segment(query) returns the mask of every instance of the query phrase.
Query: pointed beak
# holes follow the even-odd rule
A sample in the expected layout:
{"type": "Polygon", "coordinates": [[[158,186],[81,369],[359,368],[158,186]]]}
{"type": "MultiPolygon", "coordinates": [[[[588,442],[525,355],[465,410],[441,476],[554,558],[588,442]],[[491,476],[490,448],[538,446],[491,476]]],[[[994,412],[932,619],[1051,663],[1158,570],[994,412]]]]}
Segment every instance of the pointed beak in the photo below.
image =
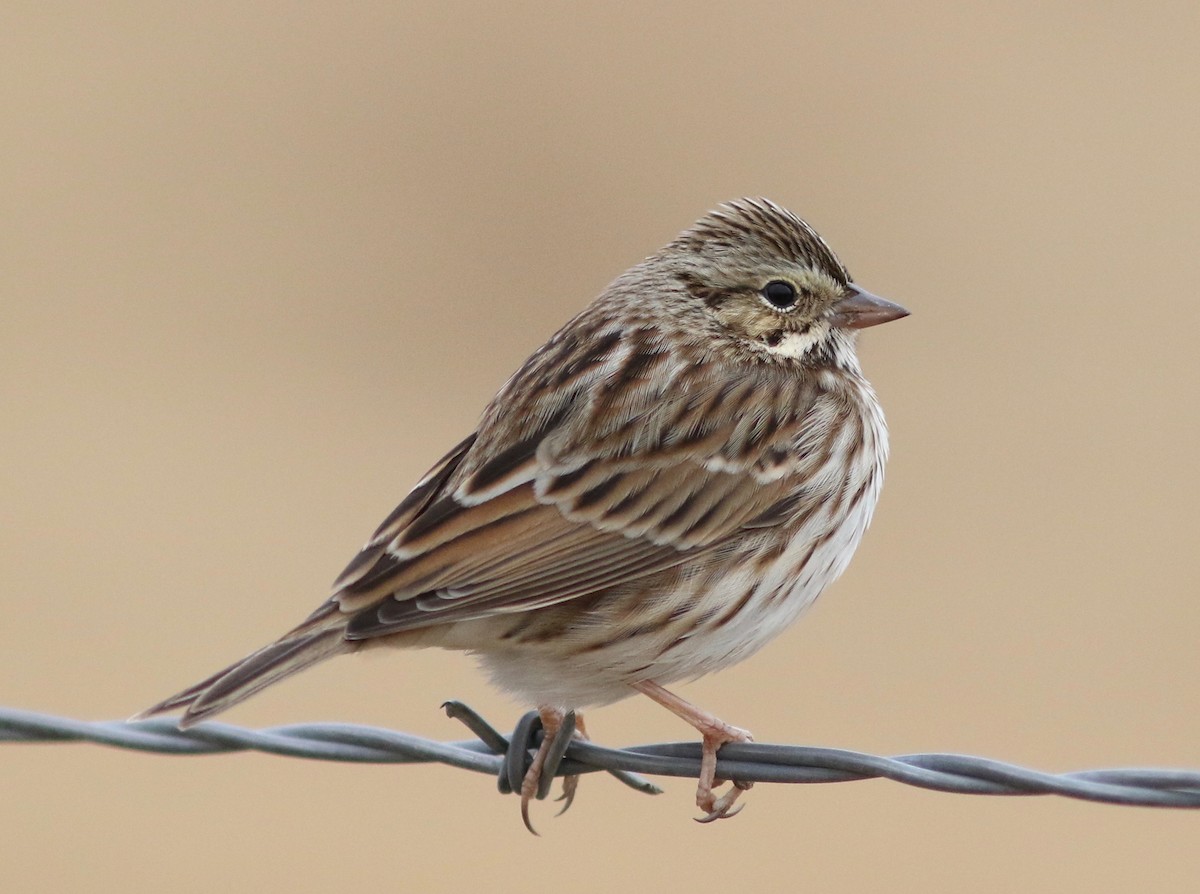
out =
{"type": "Polygon", "coordinates": [[[833,327],[858,329],[870,327],[908,316],[910,312],[905,308],[866,291],[853,284],[848,284],[844,297],[834,304],[830,318],[833,327]]]}

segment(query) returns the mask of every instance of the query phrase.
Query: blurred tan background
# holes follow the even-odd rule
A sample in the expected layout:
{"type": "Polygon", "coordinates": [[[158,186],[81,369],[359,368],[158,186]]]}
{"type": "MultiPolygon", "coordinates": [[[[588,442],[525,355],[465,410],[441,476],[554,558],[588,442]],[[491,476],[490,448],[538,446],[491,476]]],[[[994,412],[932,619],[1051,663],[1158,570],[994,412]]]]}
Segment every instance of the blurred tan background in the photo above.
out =
{"type": "MultiPolygon", "coordinates": [[[[894,455],[877,520],[849,572],[806,619],[753,661],[681,691],[764,740],[882,751],[959,750],[1058,771],[1105,766],[1200,766],[1198,435],[1200,17],[1194,5],[685,3],[563,5],[466,3],[312,7],[289,4],[7,4],[0,18],[0,502],[0,704],[87,718],[123,717],[261,645],[310,611],[362,540],[424,470],[472,426],[485,401],[521,360],[610,280],[722,199],[764,193],[807,217],[836,247],[861,283],[912,308],[912,318],[866,334],[862,355],[890,416],[894,455]]],[[[0,872],[9,891],[413,890],[714,890],[1064,891],[1195,890],[1200,815],[1042,799],[984,799],[924,792],[880,782],[820,787],[758,786],[738,820],[697,827],[686,780],[654,800],[590,776],[568,816],[536,805],[537,841],[488,778],[445,768],[351,767],[249,755],[184,760],[78,746],[3,747],[0,872]]],[[[228,715],[247,725],[326,719],[373,723],[449,740],[464,735],[437,707],[461,697],[507,729],[524,709],[491,690],[462,655],[415,653],[335,661],[269,691],[228,715]]],[[[636,699],[591,714],[592,734],[612,745],[690,738],[667,712],[636,699]]]]}

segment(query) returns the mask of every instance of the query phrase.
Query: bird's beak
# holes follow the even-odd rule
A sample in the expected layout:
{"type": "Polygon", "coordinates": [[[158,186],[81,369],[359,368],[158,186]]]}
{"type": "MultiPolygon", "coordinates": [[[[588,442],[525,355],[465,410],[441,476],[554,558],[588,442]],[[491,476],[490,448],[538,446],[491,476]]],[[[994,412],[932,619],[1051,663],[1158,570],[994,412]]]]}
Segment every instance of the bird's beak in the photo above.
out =
{"type": "Polygon", "coordinates": [[[834,327],[860,329],[884,323],[904,317],[910,313],[907,309],[864,290],[853,284],[849,284],[845,287],[846,295],[833,305],[830,321],[834,327]]]}

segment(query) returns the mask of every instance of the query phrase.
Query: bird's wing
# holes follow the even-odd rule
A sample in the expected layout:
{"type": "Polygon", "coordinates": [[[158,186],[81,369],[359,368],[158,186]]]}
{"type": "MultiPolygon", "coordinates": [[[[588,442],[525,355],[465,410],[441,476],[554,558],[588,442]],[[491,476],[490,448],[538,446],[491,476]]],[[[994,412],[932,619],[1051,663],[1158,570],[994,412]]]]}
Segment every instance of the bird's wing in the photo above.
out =
{"type": "Polygon", "coordinates": [[[365,638],[470,618],[525,611],[594,593],[678,565],[728,540],[741,529],[776,525],[795,513],[794,452],[818,416],[819,392],[791,377],[746,377],[737,380],[681,387],[648,406],[621,414],[597,404],[564,412],[539,412],[540,424],[500,450],[482,436],[464,441],[430,472],[383,525],[335,585],[334,601],[352,617],[346,635],[365,638]],[[763,387],[781,389],[779,394],[762,394],[763,387]]]}

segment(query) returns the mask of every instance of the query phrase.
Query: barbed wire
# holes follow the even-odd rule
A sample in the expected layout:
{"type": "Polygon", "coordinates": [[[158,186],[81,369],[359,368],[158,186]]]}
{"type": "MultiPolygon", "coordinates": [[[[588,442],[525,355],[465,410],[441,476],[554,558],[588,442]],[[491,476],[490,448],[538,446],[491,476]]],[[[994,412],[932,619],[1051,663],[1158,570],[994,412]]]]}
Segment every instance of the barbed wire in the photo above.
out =
{"type": "MultiPolygon", "coordinates": [[[[306,723],[254,730],[211,721],[180,731],[171,717],[137,721],[83,721],[0,706],[0,743],[88,742],[136,751],[180,755],[195,755],[250,751],[326,761],[403,764],[436,762],[498,777],[501,792],[519,790],[521,777],[542,735],[536,711],[523,716],[512,736],[504,736],[463,703],[446,702],[446,714],[464,723],[478,738],[464,741],[438,741],[381,728],[340,723],[306,723]]],[[[1200,809],[1200,770],[1140,768],[1104,769],[1052,774],[975,756],[946,753],[920,753],[886,757],[833,748],[748,743],[726,745],[719,754],[717,777],[745,782],[826,783],[882,778],[917,787],[951,793],[997,795],[1052,795],[1113,804],[1200,809]]],[[[572,739],[559,766],[545,768],[547,784],[552,777],[605,771],[644,793],[661,791],[638,774],[697,778],[700,768],[700,742],[658,744],[614,749],[572,739]]]]}

